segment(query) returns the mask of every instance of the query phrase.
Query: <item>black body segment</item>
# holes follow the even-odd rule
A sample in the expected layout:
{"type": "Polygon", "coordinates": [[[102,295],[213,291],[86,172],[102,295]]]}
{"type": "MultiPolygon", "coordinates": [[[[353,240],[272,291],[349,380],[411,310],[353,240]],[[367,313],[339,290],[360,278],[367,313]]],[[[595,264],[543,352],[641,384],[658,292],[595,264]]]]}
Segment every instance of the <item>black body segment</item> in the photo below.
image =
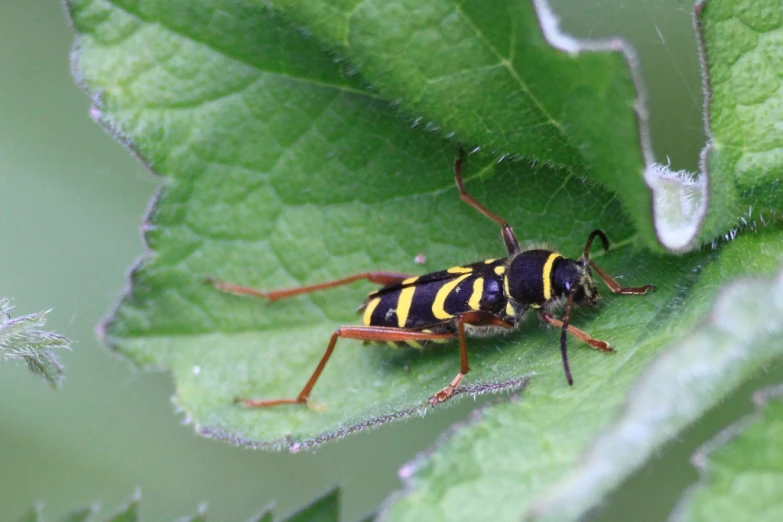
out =
{"type": "Polygon", "coordinates": [[[532,306],[537,308],[542,306],[554,296],[553,287],[553,275],[558,265],[563,258],[560,254],[546,250],[537,249],[520,252],[512,258],[508,268],[507,281],[507,294],[516,304],[532,306]]]}
{"type": "Polygon", "coordinates": [[[363,312],[363,323],[367,326],[393,327],[418,330],[427,329],[437,332],[457,333],[455,318],[460,314],[473,311],[484,311],[507,320],[504,312],[507,302],[503,288],[507,259],[494,259],[466,265],[407,279],[384,287],[368,296],[363,312]]]}

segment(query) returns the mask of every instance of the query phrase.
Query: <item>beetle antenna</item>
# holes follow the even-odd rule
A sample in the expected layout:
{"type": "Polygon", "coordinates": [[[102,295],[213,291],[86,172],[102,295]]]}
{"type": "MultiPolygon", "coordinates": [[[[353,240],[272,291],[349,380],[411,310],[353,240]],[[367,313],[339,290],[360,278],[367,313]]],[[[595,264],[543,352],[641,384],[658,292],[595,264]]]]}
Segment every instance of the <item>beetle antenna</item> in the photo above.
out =
{"type": "Polygon", "coordinates": [[[599,229],[591,231],[583,251],[583,258],[589,261],[590,258],[589,253],[593,242],[596,237],[600,238],[604,251],[609,251],[609,242],[607,237],[603,231],[599,229]]]}
{"type": "Polygon", "coordinates": [[[567,381],[569,385],[573,385],[573,380],[568,362],[567,351],[567,334],[573,302],[573,292],[569,293],[564,317],[562,321],[563,323],[561,331],[561,337],[560,341],[562,361],[567,381]]]}

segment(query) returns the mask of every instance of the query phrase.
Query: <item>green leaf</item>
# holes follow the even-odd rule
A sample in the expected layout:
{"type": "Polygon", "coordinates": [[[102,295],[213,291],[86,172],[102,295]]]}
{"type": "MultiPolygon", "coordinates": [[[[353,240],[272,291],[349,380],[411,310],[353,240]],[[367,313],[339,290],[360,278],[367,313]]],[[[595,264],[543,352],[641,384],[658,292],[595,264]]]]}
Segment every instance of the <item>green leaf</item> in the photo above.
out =
{"type": "MultiPolygon", "coordinates": [[[[633,51],[622,40],[579,42],[559,32],[556,19],[545,2],[521,2],[513,0],[481,1],[428,0],[316,2],[309,0],[266,0],[269,4],[306,27],[320,40],[356,64],[363,77],[387,99],[395,100],[406,110],[446,134],[453,134],[461,141],[556,166],[591,177],[616,193],[647,245],[656,244],[651,210],[653,198],[644,180],[645,166],[654,163],[648,137],[646,108],[633,51]]],[[[668,229],[658,233],[681,249],[690,239],[668,237],[668,229]]],[[[679,199],[679,192],[672,190],[664,196],[679,199]]]]}
{"type": "MultiPolygon", "coordinates": [[[[149,3],[139,12],[102,2],[72,3],[75,27],[81,32],[77,70],[101,97],[93,112],[100,121],[133,136],[133,145],[166,180],[146,226],[146,239],[153,253],[134,270],[132,287],[106,327],[107,341],[138,364],[172,369],[177,382],[177,401],[202,433],[246,444],[299,448],[424,410],[427,398],[455,375],[458,361],[453,350],[419,352],[376,347],[362,349],[357,342],[342,342],[317,387],[313,400],[328,406],[322,413],[294,407],[255,412],[232,405],[235,396],[290,397],[305,383],[337,324],[357,321],[353,312],[371,287],[365,284],[271,304],[220,293],[203,282],[206,275],[267,289],[321,281],[372,268],[423,272],[413,259],[424,252],[429,270],[503,253],[496,226],[459,201],[450,172],[456,146],[427,131],[412,128],[389,107],[346,81],[330,56],[265,10],[224,2],[216,19],[191,6],[187,11],[170,2],[156,11],[149,3]],[[176,83],[167,71],[186,64],[206,64],[201,74],[177,73],[176,83]],[[237,92],[227,93],[223,84],[236,86],[237,92]],[[231,40],[252,33],[254,38],[231,40]]],[[[538,168],[475,154],[467,167],[468,186],[479,198],[512,218],[524,238],[552,241],[576,255],[591,229],[601,226],[621,246],[606,260],[607,268],[635,280],[650,266],[631,259],[635,237],[616,200],[573,175],[562,180],[545,167],[538,168]]],[[[470,392],[519,387],[533,372],[561,373],[555,337],[530,325],[531,336],[476,342],[470,392]]]]}
{"type": "Polygon", "coordinates": [[[136,490],[128,503],[107,519],[107,522],[138,522],[139,518],[139,512],[141,497],[141,490],[136,490]]]}
{"type": "MultiPolygon", "coordinates": [[[[570,390],[555,393],[540,376],[532,380],[521,399],[484,409],[478,420],[457,429],[431,452],[402,469],[401,476],[407,479],[407,490],[387,505],[384,520],[472,520],[480,516],[493,520],[519,520],[524,513],[530,520],[578,520],[658,448],[719,401],[749,375],[783,352],[783,276],[738,282],[724,288],[724,283],[749,274],[769,274],[777,267],[783,253],[783,232],[773,231],[764,234],[746,235],[725,246],[715,260],[700,269],[701,273],[689,282],[680,276],[670,283],[679,288],[653,320],[625,333],[633,336],[615,357],[606,358],[602,368],[570,390]],[[460,498],[482,498],[482,503],[456,502],[460,498]],[[712,308],[707,322],[702,317],[712,308]],[[515,503],[503,501],[514,497],[515,503]]],[[[607,312],[601,315],[612,323],[621,320],[607,312]]],[[[612,338],[625,336],[620,330],[612,338]]]]}
{"type": "Polygon", "coordinates": [[[249,522],[273,522],[273,515],[271,509],[266,508],[260,512],[249,520],[249,522]]]}
{"type": "Polygon", "coordinates": [[[659,239],[668,248],[681,251],[693,246],[696,240],[707,241],[743,220],[762,219],[783,202],[783,193],[776,176],[781,166],[781,134],[773,129],[781,114],[781,62],[775,54],[780,44],[781,17],[777,0],[758,2],[715,1],[706,11],[717,11],[714,22],[699,12],[707,31],[700,43],[713,83],[704,82],[713,126],[700,177],[655,164],[649,144],[645,99],[634,52],[622,40],[579,41],[561,33],[546,2],[494,1],[489,9],[486,2],[443,0],[387,2],[383,0],[333,3],[304,0],[266,0],[311,31],[326,44],[349,58],[364,76],[382,94],[446,133],[453,133],[463,141],[572,169],[595,179],[617,194],[645,241],[652,245],[653,220],[649,210],[654,203],[654,224],[659,239]],[[755,84],[756,70],[762,72],[763,88],[755,84]],[[749,150],[743,144],[754,141],[749,150]]]}
{"type": "Polygon", "coordinates": [[[0,298],[0,360],[19,360],[24,362],[32,372],[38,374],[46,380],[52,388],[57,388],[62,380],[62,367],[51,349],[70,348],[70,340],[60,335],[38,329],[44,326],[48,311],[27,315],[12,319],[10,314],[11,308],[9,300],[0,298]]]}
{"type": "Polygon", "coordinates": [[[726,429],[705,445],[694,455],[692,461],[699,469],[701,477],[699,483],[691,487],[682,498],[672,517],[672,521],[731,520],[777,521],[783,519],[783,505],[780,494],[783,489],[783,453],[780,446],[780,441],[783,434],[783,386],[779,385],[759,392],[753,397],[758,411],[726,429]]]}
{"type": "Polygon", "coordinates": [[[27,511],[19,520],[19,522],[44,522],[42,514],[43,506],[39,503],[37,503],[27,511]]]}
{"type": "MultiPolygon", "coordinates": [[[[390,104],[395,73],[405,78],[404,56],[379,43],[377,51],[394,63],[388,69],[328,40],[331,14],[303,16],[321,5],[309,2],[296,12],[277,4],[295,23],[309,25],[315,40],[255,3],[221,0],[210,3],[79,0],[68,4],[78,33],[76,71],[95,96],[94,117],[135,151],[162,177],[163,187],[144,225],[150,253],[133,271],[131,286],[104,329],[108,343],[139,365],[170,369],[177,380],[177,402],[200,433],[251,446],[301,448],[428,409],[425,400],[458,372],[458,357],[454,348],[421,352],[340,342],[312,396],[325,410],[289,407],[250,411],[231,404],[234,397],[293,398],[309,377],[336,326],[357,321],[353,311],[372,286],[361,284],[271,303],[219,293],[204,281],[207,276],[267,290],[314,283],[376,268],[419,273],[502,254],[496,226],[459,201],[449,168],[456,154],[455,144],[399,115],[390,104]],[[352,62],[334,61],[334,49],[345,53],[352,62]],[[344,75],[357,62],[360,74],[344,75]]],[[[573,505],[553,505],[549,499],[577,494],[567,481],[588,472],[577,463],[601,433],[610,441],[630,392],[656,356],[697,330],[722,286],[741,275],[773,273],[783,254],[781,230],[758,223],[733,243],[674,258],[638,249],[650,240],[637,205],[628,216],[620,205],[626,190],[642,200],[634,176],[624,175],[626,189],[611,186],[620,178],[600,178],[589,161],[578,163],[566,175],[545,165],[496,160],[497,155],[473,151],[466,169],[468,191],[511,222],[524,239],[555,242],[567,256],[577,256],[590,229],[604,228],[616,246],[597,260],[626,284],[657,284],[657,294],[639,297],[605,295],[599,308],[575,312],[573,323],[617,347],[618,354],[606,355],[570,343],[576,386],[565,386],[556,333],[538,326],[533,316],[513,336],[470,341],[471,372],[459,395],[516,390],[527,384],[523,400],[486,409],[483,420],[454,433],[435,453],[403,471],[412,478],[408,495],[389,507],[388,516],[415,516],[422,520],[487,518],[487,505],[497,519],[517,519],[529,508],[544,516],[558,507],[582,514],[654,448],[711,403],[696,394],[689,415],[660,425],[627,451],[638,459],[619,462],[573,505]],[[589,174],[614,190],[620,199],[582,177],[589,174]],[[487,499],[481,506],[460,502],[465,498],[487,499]],[[516,505],[491,500],[517,498],[516,505]]],[[[528,58],[571,62],[559,72],[568,80],[586,63],[603,67],[612,103],[625,99],[627,113],[635,95],[621,55],[607,53],[567,56],[540,49],[528,58]]],[[[597,144],[565,136],[550,150],[565,157],[583,145],[591,158],[641,169],[643,162],[630,160],[628,114],[615,109],[588,115],[623,133],[616,159],[603,158],[597,144]]],[[[403,17],[387,26],[409,32],[411,23],[428,20],[429,1],[406,13],[388,12],[403,3],[361,3],[348,19],[378,23],[377,12],[403,17]]],[[[499,149],[492,136],[524,142],[530,131],[520,123],[517,136],[501,125],[513,111],[506,109],[475,144],[499,149]]],[[[457,31],[437,28],[422,34],[444,39],[480,64],[468,51],[487,47],[457,31]]],[[[452,85],[435,104],[461,110],[477,89],[452,85]]],[[[436,42],[443,53],[411,51],[423,68],[455,62],[449,46],[436,42]]],[[[450,7],[445,20],[464,28],[466,6],[450,7]]],[[[434,125],[448,130],[467,120],[443,115],[434,125]]],[[[514,5],[507,20],[521,20],[528,7],[514,5]]],[[[718,205],[716,214],[728,224],[737,217],[718,205]]],[[[688,184],[672,178],[672,191],[680,195],[688,184]]],[[[494,93],[475,109],[499,106],[494,93]]],[[[537,32],[512,32],[529,35],[535,49],[542,46],[537,32]]],[[[679,207],[700,192],[693,184],[679,207]]],[[[718,394],[728,391],[734,381],[726,379],[718,394]]],[[[551,85],[546,94],[565,96],[551,85]]],[[[584,70],[585,81],[601,80],[584,70]]],[[[568,130],[588,132],[574,122],[568,130]]],[[[649,391],[631,399],[650,400],[649,391]]]]}
{"type": "MultiPolygon", "coordinates": [[[[271,304],[219,293],[203,282],[207,275],[260,288],[276,288],[322,281],[373,268],[423,272],[413,258],[425,252],[428,270],[502,253],[493,225],[457,200],[449,169],[456,147],[432,133],[411,127],[354,76],[347,77],[321,45],[282,23],[273,12],[245,3],[221,1],[215,17],[212,8],[181,2],[138,4],[118,1],[71,2],[74,24],[79,33],[77,71],[97,96],[93,116],[129,143],[164,177],[164,186],[144,228],[151,253],[134,271],[132,287],[105,328],[107,341],[138,364],[171,369],[177,380],[177,401],[201,433],[253,446],[286,446],[293,450],[425,410],[425,399],[456,374],[457,360],[453,350],[416,351],[358,347],[356,342],[342,341],[314,393],[314,402],[328,405],[323,413],[295,407],[253,412],[231,404],[236,396],[269,398],[294,396],[307,379],[337,324],[356,321],[352,313],[370,286],[346,288],[271,304]]],[[[638,351],[638,332],[658,330],[679,313],[678,304],[697,281],[701,268],[718,254],[706,250],[676,260],[634,250],[638,238],[614,198],[573,174],[563,179],[547,168],[506,161],[498,164],[489,155],[474,154],[468,163],[468,189],[514,223],[523,238],[556,242],[566,254],[577,254],[591,228],[603,227],[619,247],[600,260],[607,270],[637,284],[656,282],[659,293],[641,298],[607,298],[600,314],[580,312],[577,325],[613,342],[625,355],[611,358],[586,350],[573,350],[577,381],[612,378],[616,366],[638,351]]],[[[535,374],[539,393],[554,400],[564,394],[587,398],[591,388],[564,389],[556,335],[537,327],[532,319],[517,336],[471,342],[471,373],[462,394],[517,389],[535,374]]],[[[668,337],[629,362],[638,372],[668,337]]],[[[609,407],[624,397],[618,388],[609,407]]],[[[693,321],[708,308],[692,309],[693,321]]]]}
{"type": "MultiPolygon", "coordinates": [[[[596,389],[564,399],[534,392],[538,379],[532,383],[521,402],[501,405],[484,412],[481,422],[458,431],[431,454],[402,470],[409,479],[407,494],[390,503],[385,518],[391,520],[419,517],[431,520],[470,518],[479,514],[464,509],[456,514],[454,499],[480,496],[494,510],[480,515],[497,520],[517,520],[524,514],[531,519],[572,520],[581,518],[653,452],[713,405],[772,357],[781,355],[779,282],[746,283],[731,288],[715,306],[710,323],[693,329],[712,301],[720,284],[741,275],[769,273],[781,260],[779,232],[744,238],[723,248],[718,259],[707,266],[692,289],[670,308],[669,317],[654,328],[647,327],[639,345],[645,349],[613,379],[595,382],[596,389]],[[672,348],[641,375],[635,366],[654,354],[662,343],[672,348]],[[489,447],[503,456],[502,462],[489,458],[489,447]],[[512,507],[500,499],[513,497],[519,502],[512,507]],[[530,477],[519,481],[520,469],[530,477]]],[[[722,33],[722,17],[736,28],[743,19],[759,30],[758,20],[765,19],[766,28],[755,42],[762,48],[761,54],[750,58],[763,70],[779,70],[780,63],[767,49],[777,37],[779,6],[765,14],[766,4],[712,1],[698,13],[706,29],[703,42],[716,93],[710,101],[714,142],[706,153],[713,168],[711,212],[706,229],[715,234],[744,203],[755,202],[747,218],[765,222],[760,215],[779,201],[774,176],[762,176],[758,167],[742,181],[735,180],[731,159],[770,146],[771,153],[764,157],[765,168],[776,169],[776,133],[762,139],[753,133],[778,121],[775,110],[780,107],[779,96],[765,96],[767,115],[748,116],[758,108],[745,108],[721,83],[735,64],[720,52],[736,51],[735,60],[753,47],[734,46],[732,34],[722,33]],[[742,143],[743,152],[722,143],[729,138],[742,143]]],[[[747,68],[729,80],[752,85],[754,77],[747,68]]]]}
{"type": "Polygon", "coordinates": [[[302,508],[285,519],[285,522],[336,522],[339,520],[340,498],[339,489],[334,489],[318,499],[308,506],[302,508]]]}
{"type": "Polygon", "coordinates": [[[207,510],[206,504],[200,505],[196,514],[191,516],[181,517],[183,518],[178,519],[178,522],[206,522],[207,520],[206,514],[207,510]]]}
{"type": "Polygon", "coordinates": [[[704,151],[701,178],[655,164],[649,143],[645,96],[633,50],[617,38],[607,41],[579,41],[561,33],[546,1],[518,2],[513,0],[479,1],[432,0],[316,2],[309,0],[265,0],[310,30],[325,44],[348,57],[366,79],[386,97],[446,133],[455,133],[460,140],[564,167],[589,175],[617,194],[644,240],[653,243],[653,221],[649,210],[654,203],[654,224],[659,240],[668,248],[681,251],[708,240],[743,221],[766,218],[783,202],[783,189],[777,179],[783,163],[783,140],[775,125],[781,120],[783,63],[779,58],[783,17],[778,0],[717,0],[700,9],[696,20],[705,30],[700,42],[710,81],[705,81],[711,138],[704,151]]]}
{"type": "Polygon", "coordinates": [[[61,519],[60,518],[60,522],[86,522],[90,520],[93,515],[97,513],[99,507],[95,506],[88,506],[73,511],[61,519]]]}
{"type": "Polygon", "coordinates": [[[696,17],[706,70],[705,89],[710,140],[702,154],[702,168],[709,172],[710,203],[702,238],[707,239],[725,230],[728,217],[743,216],[742,221],[763,221],[777,215],[783,202],[783,186],[780,182],[780,173],[783,168],[783,135],[778,127],[783,117],[783,61],[780,50],[783,43],[783,10],[778,0],[711,0],[699,4],[696,17]]]}

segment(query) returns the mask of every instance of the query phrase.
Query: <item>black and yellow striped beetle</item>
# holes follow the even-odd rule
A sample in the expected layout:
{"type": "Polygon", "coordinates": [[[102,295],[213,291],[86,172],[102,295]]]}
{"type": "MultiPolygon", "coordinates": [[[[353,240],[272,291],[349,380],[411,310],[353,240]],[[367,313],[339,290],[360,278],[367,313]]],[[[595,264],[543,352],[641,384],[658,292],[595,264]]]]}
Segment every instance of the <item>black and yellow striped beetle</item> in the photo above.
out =
{"type": "Polygon", "coordinates": [[[461,200],[499,224],[508,254],[507,258],[491,259],[420,276],[387,272],[367,272],[319,284],[275,291],[262,291],[207,278],[217,289],[234,294],[261,297],[271,301],[335,287],[364,279],[384,286],[369,295],[360,310],[363,316],[363,326],[341,326],[334,332],[323,356],[306,384],[295,398],[257,400],[240,398],[235,401],[250,407],[267,407],[285,404],[307,403],[311,392],[328,361],[339,337],[371,342],[404,343],[419,348],[426,343],[459,339],[461,363],[460,372],[448,385],[428,400],[433,406],[449,398],[469,370],[466,336],[489,336],[515,329],[529,309],[537,309],[541,320],[561,329],[560,346],[565,375],[569,385],[574,384],[567,359],[566,334],[570,333],[593,348],[606,352],[614,351],[606,342],[595,339],[585,332],[569,325],[573,305],[595,305],[599,297],[592,275],[593,269],[614,294],[641,295],[655,290],[655,286],[623,287],[590,259],[589,252],[595,238],[600,238],[604,251],[609,249],[608,239],[602,231],[594,230],[589,236],[580,259],[567,259],[558,253],[543,249],[522,250],[511,227],[501,218],[476,201],[465,189],[461,172],[465,152],[461,151],[454,164],[455,178],[461,200]],[[562,320],[554,318],[551,312],[566,303],[562,320]]]}

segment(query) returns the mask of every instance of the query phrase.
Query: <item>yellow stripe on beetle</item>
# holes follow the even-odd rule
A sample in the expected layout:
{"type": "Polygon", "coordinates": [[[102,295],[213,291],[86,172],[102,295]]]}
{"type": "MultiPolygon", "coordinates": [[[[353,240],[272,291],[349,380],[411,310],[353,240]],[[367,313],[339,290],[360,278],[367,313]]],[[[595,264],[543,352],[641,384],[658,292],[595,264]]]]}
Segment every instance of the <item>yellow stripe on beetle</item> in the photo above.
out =
{"type": "MultiPolygon", "coordinates": [[[[444,344],[448,342],[448,339],[431,339],[433,340],[429,340],[429,342],[440,344],[444,344]]],[[[428,329],[423,329],[422,332],[427,333],[433,333],[432,330],[428,329]]]]}
{"type": "Polygon", "coordinates": [[[377,297],[370,300],[367,304],[364,311],[363,317],[363,321],[364,325],[369,326],[371,323],[371,318],[374,311],[380,302],[380,298],[377,297]]]}
{"type": "Polygon", "coordinates": [[[406,286],[400,292],[396,312],[398,320],[398,325],[400,328],[404,328],[407,320],[412,303],[414,294],[416,287],[414,286],[406,286]]]}
{"type": "Polygon", "coordinates": [[[472,268],[468,267],[453,267],[446,270],[447,273],[458,274],[468,274],[472,272],[472,268]]]}
{"type": "Polygon", "coordinates": [[[470,298],[468,302],[468,306],[473,310],[480,310],[480,301],[483,294],[484,280],[483,278],[477,278],[474,282],[473,286],[473,290],[470,298]]]}
{"type": "Polygon", "coordinates": [[[543,280],[543,296],[545,300],[550,300],[552,296],[551,279],[551,273],[554,262],[559,258],[563,256],[557,253],[552,253],[548,258],[543,268],[542,278],[543,280]]]}
{"type": "Polygon", "coordinates": [[[465,274],[452,281],[445,284],[438,290],[432,305],[432,311],[435,318],[440,319],[448,319],[454,317],[454,316],[445,311],[445,301],[447,297],[462,281],[470,276],[470,274],[465,274]]]}

